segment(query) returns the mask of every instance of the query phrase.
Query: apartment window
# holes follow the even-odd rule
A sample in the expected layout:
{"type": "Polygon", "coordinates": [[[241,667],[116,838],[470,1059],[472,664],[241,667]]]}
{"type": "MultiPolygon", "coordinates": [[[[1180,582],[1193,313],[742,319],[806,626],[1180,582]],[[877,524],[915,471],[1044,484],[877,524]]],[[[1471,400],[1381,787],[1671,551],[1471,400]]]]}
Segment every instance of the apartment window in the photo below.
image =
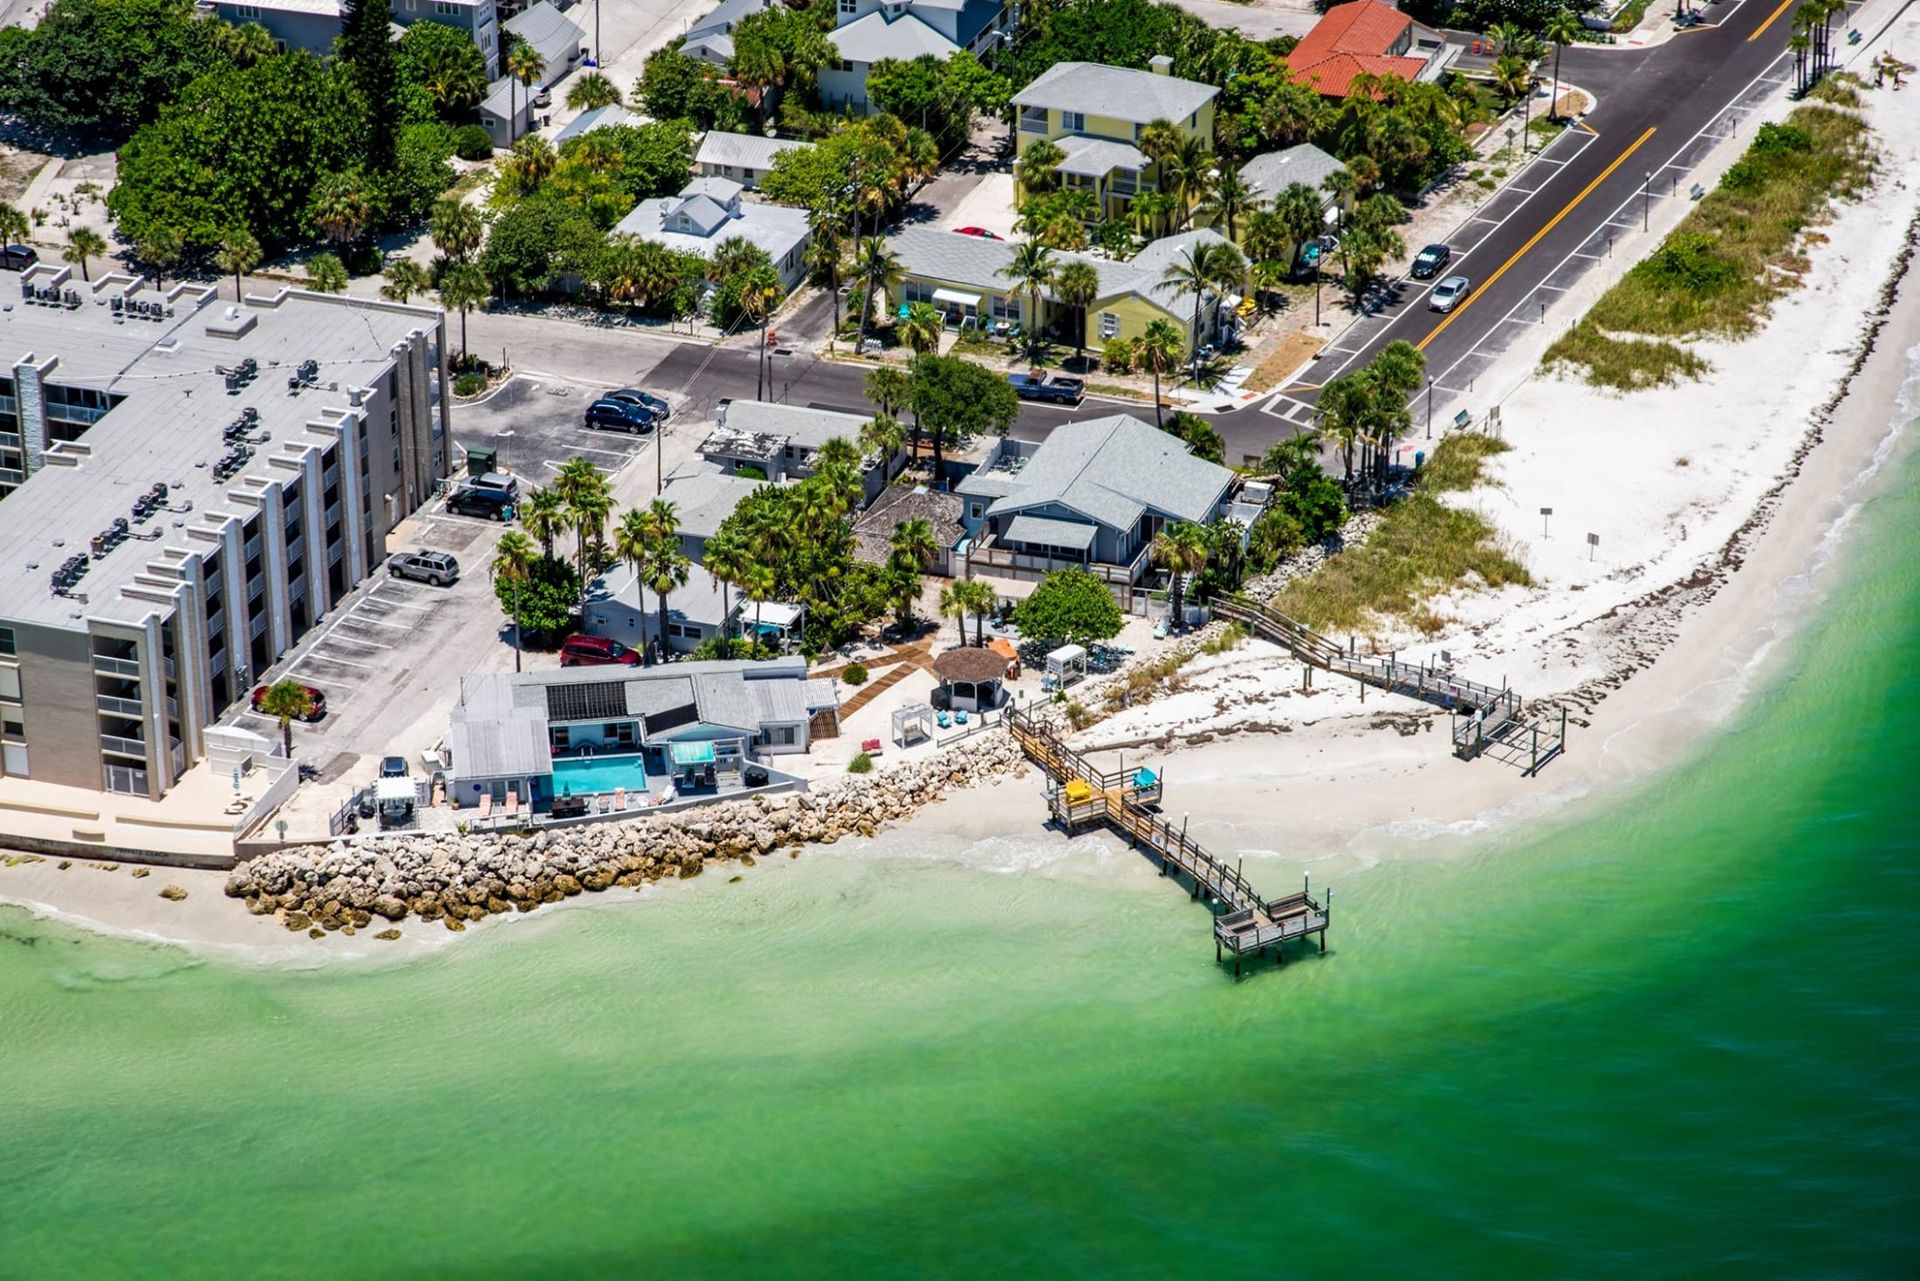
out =
{"type": "Polygon", "coordinates": [[[233,6],[233,11],[236,18],[244,20],[259,20],[265,17],[262,6],[240,4],[233,6]]]}
{"type": "Polygon", "coordinates": [[[982,517],[984,510],[983,504],[976,502],[969,504],[969,518],[973,520],[978,520],[982,517]]]}
{"type": "Polygon", "coordinates": [[[0,666],[0,702],[19,704],[23,700],[19,669],[11,666],[0,666]]]}
{"type": "Polygon", "coordinates": [[[11,656],[17,654],[15,635],[13,629],[5,627],[0,627],[0,655],[11,656]]]}
{"type": "Polygon", "coordinates": [[[1085,116],[1082,112],[1063,111],[1061,115],[1063,129],[1068,132],[1082,132],[1085,128],[1085,116]]]}
{"type": "Polygon", "coordinates": [[[0,747],[0,771],[10,776],[29,777],[30,773],[27,747],[23,745],[9,743],[0,747]]]}
{"type": "Polygon", "coordinates": [[[1117,337],[1120,331],[1120,319],[1116,313],[1108,312],[1102,312],[1099,316],[1098,326],[1101,339],[1111,339],[1117,337]]]}
{"type": "Polygon", "coordinates": [[[16,738],[25,738],[24,720],[11,716],[0,717],[0,735],[16,738]]]}
{"type": "Polygon", "coordinates": [[[778,746],[792,746],[797,744],[797,728],[791,725],[774,727],[768,731],[768,737],[770,744],[778,746]]]}
{"type": "Polygon", "coordinates": [[[857,11],[858,0],[839,0],[838,7],[839,13],[846,15],[854,15],[857,11]]]}
{"type": "Polygon", "coordinates": [[[461,6],[448,0],[435,0],[434,9],[435,14],[441,16],[460,16],[462,12],[461,6]]]}

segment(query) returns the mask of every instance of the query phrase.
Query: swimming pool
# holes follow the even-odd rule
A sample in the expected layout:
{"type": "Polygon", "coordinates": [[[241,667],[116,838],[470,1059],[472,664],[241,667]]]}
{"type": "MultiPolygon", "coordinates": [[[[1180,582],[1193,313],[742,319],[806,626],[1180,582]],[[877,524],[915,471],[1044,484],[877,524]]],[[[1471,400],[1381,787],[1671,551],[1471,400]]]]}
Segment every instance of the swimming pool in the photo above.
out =
{"type": "Polygon", "coordinates": [[[648,788],[648,775],[640,754],[563,759],[552,762],[553,795],[609,793],[618,788],[625,788],[629,794],[645,793],[648,788]]]}

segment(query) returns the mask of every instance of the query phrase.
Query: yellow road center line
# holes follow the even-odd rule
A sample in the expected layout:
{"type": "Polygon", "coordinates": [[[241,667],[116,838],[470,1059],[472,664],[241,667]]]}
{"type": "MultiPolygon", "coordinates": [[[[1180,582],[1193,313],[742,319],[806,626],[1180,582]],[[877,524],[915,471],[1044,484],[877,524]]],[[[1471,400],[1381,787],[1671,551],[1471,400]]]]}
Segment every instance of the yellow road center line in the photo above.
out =
{"type": "Polygon", "coordinates": [[[1779,18],[1794,4],[1797,0],[1782,0],[1778,7],[1772,12],[1748,38],[1749,43],[1757,41],[1770,27],[1779,18]]]}
{"type": "Polygon", "coordinates": [[[1549,221],[1542,227],[1467,298],[1454,308],[1416,347],[1423,350],[1488,290],[1514,265],[1656,133],[1658,127],[1650,127],[1626,149],[1549,221]]]}

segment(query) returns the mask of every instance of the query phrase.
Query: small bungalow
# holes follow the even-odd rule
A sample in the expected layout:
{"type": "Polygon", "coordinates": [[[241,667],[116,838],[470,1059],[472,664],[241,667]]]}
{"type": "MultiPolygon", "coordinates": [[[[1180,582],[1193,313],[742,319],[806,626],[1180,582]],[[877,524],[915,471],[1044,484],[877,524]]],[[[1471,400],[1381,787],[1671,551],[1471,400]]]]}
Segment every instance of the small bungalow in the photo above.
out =
{"type": "MultiPolygon", "coordinates": [[[[718,425],[699,446],[700,457],[724,473],[777,482],[803,479],[813,474],[815,457],[828,440],[838,438],[858,447],[862,428],[872,419],[868,416],[765,401],[735,400],[723,409],[718,425]]],[[[866,453],[860,461],[865,505],[873,501],[885,486],[903,455],[898,452],[884,460],[876,453],[866,453]]]]}
{"type": "Polygon", "coordinates": [[[957,491],[967,503],[964,520],[971,537],[966,559],[971,573],[1032,580],[1063,567],[1081,567],[1107,583],[1127,610],[1135,607],[1135,588],[1148,576],[1150,543],[1165,525],[1176,522],[1206,523],[1222,512],[1235,476],[1230,469],[1193,457],[1180,440],[1128,415],[1113,416],[1059,426],[1040,444],[1004,438],[987,464],[958,483],[957,491]]]}
{"type": "Polygon", "coordinates": [[[626,126],[637,126],[645,122],[645,117],[631,111],[622,105],[615,103],[586,110],[571,121],[555,136],[554,144],[557,150],[573,139],[603,128],[626,126]]]}
{"type": "Polygon", "coordinates": [[[703,558],[705,545],[744,498],[765,483],[761,480],[732,474],[731,468],[725,468],[694,458],[668,476],[663,496],[675,505],[682,553],[697,562],[703,558]]]}
{"type": "Polygon", "coordinates": [[[741,601],[739,593],[726,589],[697,563],[690,568],[687,583],[668,592],[666,634],[661,637],[659,601],[652,588],[639,582],[631,562],[620,561],[601,574],[589,585],[581,629],[589,635],[608,637],[639,651],[654,645],[666,652],[687,654],[706,641],[718,638],[731,619],[737,617],[741,601]]]}
{"type": "MultiPolygon", "coordinates": [[[[1010,242],[927,228],[909,228],[895,236],[891,245],[901,265],[901,277],[889,305],[928,303],[942,310],[950,327],[1002,329],[1015,325],[1047,331],[1057,328],[1062,342],[1075,343],[1074,327],[1081,327],[1079,341],[1096,354],[1112,338],[1141,338],[1150,320],[1165,319],[1174,323],[1184,337],[1182,357],[1192,354],[1193,301],[1162,281],[1166,270],[1197,241],[1228,243],[1220,233],[1205,228],[1155,240],[1128,262],[1069,252],[1055,253],[1054,263],[1085,262],[1094,268],[1101,286],[1094,302],[1081,313],[1044,291],[1035,316],[1024,288],[1005,273],[1016,251],[1010,242]]],[[[1201,304],[1201,342],[1227,342],[1235,331],[1238,296],[1207,294],[1201,304]]]]}
{"type": "Polygon", "coordinates": [[[773,167],[777,157],[786,151],[810,149],[814,144],[802,140],[772,138],[761,135],[735,133],[713,130],[705,135],[695,156],[694,169],[699,176],[722,178],[738,182],[747,190],[756,190],[759,182],[773,167]]]}
{"type": "Polygon", "coordinates": [[[690,23],[685,32],[680,51],[684,56],[724,69],[734,53],[733,32],[746,17],[770,7],[774,0],[724,0],[717,7],[706,15],[690,23]]]}
{"type": "Polygon", "coordinates": [[[742,238],[765,252],[779,274],[784,290],[792,291],[805,273],[805,252],[812,236],[806,211],[774,205],[742,203],[742,184],[732,179],[713,177],[694,178],[677,196],[643,200],[613,228],[613,234],[628,235],[711,260],[720,244],[734,238],[742,238]]]}
{"type": "Polygon", "coordinates": [[[585,32],[548,0],[539,0],[503,23],[506,34],[519,37],[543,57],[543,71],[533,86],[524,85],[504,74],[490,83],[479,108],[480,123],[487,129],[496,147],[505,149],[537,123],[531,99],[539,89],[546,89],[576,69],[586,54],[585,32]]]}

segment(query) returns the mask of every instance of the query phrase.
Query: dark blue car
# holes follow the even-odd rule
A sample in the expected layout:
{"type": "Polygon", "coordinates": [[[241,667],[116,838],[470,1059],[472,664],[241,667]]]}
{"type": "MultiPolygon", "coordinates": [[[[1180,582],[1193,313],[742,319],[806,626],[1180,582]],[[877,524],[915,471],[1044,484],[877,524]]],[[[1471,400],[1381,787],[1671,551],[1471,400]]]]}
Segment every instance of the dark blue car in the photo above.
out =
{"type": "Polygon", "coordinates": [[[654,416],[644,407],[619,399],[604,397],[590,404],[585,413],[585,425],[591,428],[602,428],[625,431],[631,434],[641,434],[653,430],[654,416]]]}

